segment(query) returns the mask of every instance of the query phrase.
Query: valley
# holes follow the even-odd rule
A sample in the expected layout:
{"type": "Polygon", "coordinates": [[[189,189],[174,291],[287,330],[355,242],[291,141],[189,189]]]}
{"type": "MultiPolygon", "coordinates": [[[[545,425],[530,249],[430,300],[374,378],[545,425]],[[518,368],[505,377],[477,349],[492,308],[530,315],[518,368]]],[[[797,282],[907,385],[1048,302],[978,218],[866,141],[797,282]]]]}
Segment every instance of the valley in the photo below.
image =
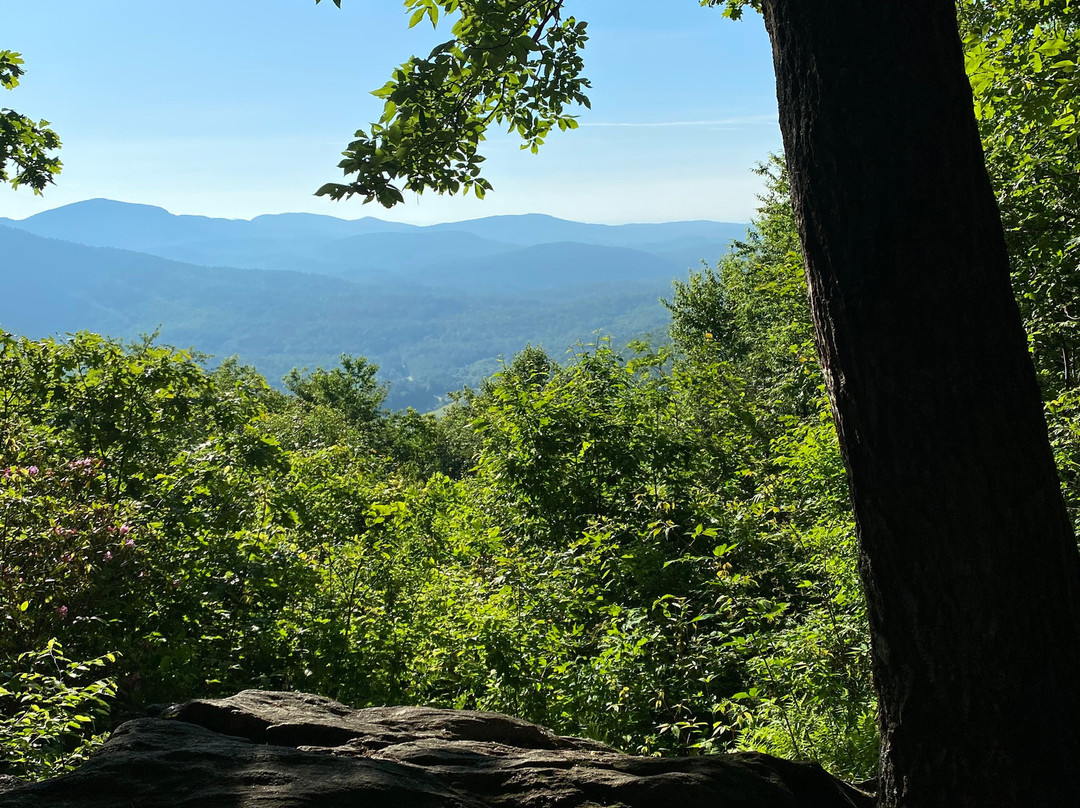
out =
{"type": "Polygon", "coordinates": [[[367,218],[348,220],[310,214],[284,214],[236,220],[174,215],[158,207],[92,199],[19,220],[0,219],[0,248],[5,258],[0,328],[34,338],[87,330],[127,339],[157,332],[159,341],[179,347],[196,346],[217,360],[234,355],[275,383],[293,367],[335,367],[341,354],[362,355],[381,367],[380,377],[391,385],[388,406],[428,411],[445,403],[445,394],[485,378],[526,344],[542,346],[555,356],[608,336],[615,347],[646,336],[665,342],[668,313],[659,300],[670,292],[671,283],[705,260],[713,264],[746,230],[746,224],[699,221],[611,226],[573,222],[542,215],[501,216],[422,227],[367,218]]]}

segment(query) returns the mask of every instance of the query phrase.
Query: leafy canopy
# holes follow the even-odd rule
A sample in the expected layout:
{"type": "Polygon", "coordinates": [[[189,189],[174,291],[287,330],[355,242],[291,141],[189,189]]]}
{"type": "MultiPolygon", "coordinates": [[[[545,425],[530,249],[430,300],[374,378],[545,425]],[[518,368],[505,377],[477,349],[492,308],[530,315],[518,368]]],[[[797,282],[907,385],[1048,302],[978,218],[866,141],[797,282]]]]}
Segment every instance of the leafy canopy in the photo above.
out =
{"type": "Polygon", "coordinates": [[[294,368],[283,380],[285,387],[299,399],[310,405],[325,405],[338,410],[352,423],[360,425],[373,422],[379,418],[387,395],[387,385],[379,383],[376,378],[378,366],[367,362],[365,357],[340,356],[340,367],[328,371],[320,367],[311,373],[294,368]]]}
{"type": "MultiPolygon", "coordinates": [[[[565,0],[404,0],[412,28],[426,19],[436,28],[445,16],[453,20],[450,39],[434,48],[425,59],[414,56],[393,71],[391,79],[373,94],[385,101],[382,116],[367,129],[358,130],[339,164],[349,181],[326,183],[316,193],[337,200],[358,195],[389,208],[403,201],[402,189],[446,193],[472,192],[481,199],[492,186],[482,175],[480,146],[490,125],[503,126],[523,139],[522,147],[536,153],[554,126],[563,131],[577,127],[576,117],[567,111],[572,105],[591,106],[586,92],[592,85],[583,74],[587,23],[564,13],[565,0]]],[[[758,9],[760,0],[699,0],[701,6],[722,6],[724,16],[739,20],[745,7],[758,9]]],[[[342,0],[331,0],[340,8],[342,0]]]]}
{"type": "Polygon", "coordinates": [[[567,108],[573,105],[589,106],[581,52],[587,40],[586,23],[563,14],[564,0],[405,0],[411,27],[426,19],[435,27],[443,17],[452,17],[452,37],[422,58],[414,56],[394,70],[391,79],[373,94],[384,100],[383,116],[366,130],[358,130],[339,164],[350,181],[325,184],[317,193],[337,200],[359,195],[388,207],[403,201],[402,190],[454,193],[464,190],[482,198],[491,185],[481,174],[479,145],[490,125],[505,126],[522,137],[524,147],[536,152],[552,128],[573,129],[578,124],[567,108]]]}
{"type": "MultiPolygon", "coordinates": [[[[4,106],[0,111],[0,181],[7,182],[16,189],[24,185],[31,187],[38,195],[61,169],[61,161],[48,153],[60,147],[60,140],[57,134],[48,127],[50,122],[43,120],[37,122],[4,106]]],[[[7,50],[0,50],[0,85],[9,91],[18,86],[20,77],[24,74],[23,60],[18,53],[7,50]]]]}

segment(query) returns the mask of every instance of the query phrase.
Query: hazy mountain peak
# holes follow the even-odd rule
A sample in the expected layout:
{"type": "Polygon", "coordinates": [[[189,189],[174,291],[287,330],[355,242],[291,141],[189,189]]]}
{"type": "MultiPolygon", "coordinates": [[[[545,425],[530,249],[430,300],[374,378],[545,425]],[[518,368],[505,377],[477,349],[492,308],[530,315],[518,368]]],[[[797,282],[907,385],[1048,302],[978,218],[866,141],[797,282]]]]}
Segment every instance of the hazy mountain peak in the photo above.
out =
{"type": "Polygon", "coordinates": [[[126,202],[104,198],[94,198],[69,204],[41,212],[28,217],[24,222],[63,219],[73,220],[84,217],[123,216],[127,217],[139,215],[146,216],[169,217],[173,215],[164,208],[147,204],[126,202]]]}
{"type": "MultiPolygon", "coordinates": [[[[130,249],[190,263],[260,268],[298,269],[333,274],[353,274],[360,266],[354,261],[337,261],[343,249],[329,246],[334,241],[384,233],[387,240],[402,238],[399,254],[408,256],[408,263],[413,266],[447,258],[446,249],[469,249],[463,242],[440,241],[435,234],[465,234],[509,248],[568,242],[659,252],[682,263],[684,255],[716,256],[715,246],[743,236],[746,225],[707,221],[612,225],[581,223],[541,213],[494,216],[423,226],[387,221],[371,216],[351,220],[322,214],[304,213],[264,214],[248,220],[172,214],[160,207],[105,199],[92,199],[59,207],[9,224],[35,234],[87,245],[130,249]],[[329,268],[327,258],[341,266],[329,268]],[[420,239],[413,245],[406,243],[411,239],[420,239]],[[427,254],[433,248],[439,255],[427,254]]],[[[392,270],[377,250],[366,263],[392,270]]],[[[491,253],[490,244],[481,251],[491,253]]]]}

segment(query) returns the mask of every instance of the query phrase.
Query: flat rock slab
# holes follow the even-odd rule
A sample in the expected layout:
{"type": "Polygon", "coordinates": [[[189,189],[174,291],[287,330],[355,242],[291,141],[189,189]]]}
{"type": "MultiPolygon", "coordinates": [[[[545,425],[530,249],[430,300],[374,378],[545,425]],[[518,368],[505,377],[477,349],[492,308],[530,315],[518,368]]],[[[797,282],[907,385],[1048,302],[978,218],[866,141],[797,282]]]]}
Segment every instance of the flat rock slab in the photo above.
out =
{"type": "Polygon", "coordinates": [[[96,756],[75,772],[36,784],[0,781],[0,804],[5,808],[142,808],[165,806],[186,808],[550,808],[873,808],[873,797],[833,778],[815,764],[793,762],[754,753],[677,758],[638,757],[621,754],[597,742],[557,735],[539,726],[501,714],[414,707],[351,709],[329,699],[302,693],[245,691],[225,700],[197,700],[160,709],[158,715],[121,724],[96,756]]]}

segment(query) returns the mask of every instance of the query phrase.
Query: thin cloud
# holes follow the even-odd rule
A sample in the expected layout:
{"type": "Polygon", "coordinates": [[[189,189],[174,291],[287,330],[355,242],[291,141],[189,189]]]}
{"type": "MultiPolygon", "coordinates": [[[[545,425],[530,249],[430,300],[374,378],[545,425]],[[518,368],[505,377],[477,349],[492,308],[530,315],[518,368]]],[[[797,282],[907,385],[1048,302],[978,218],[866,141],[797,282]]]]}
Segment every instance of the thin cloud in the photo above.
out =
{"type": "Polygon", "coordinates": [[[628,122],[580,122],[580,127],[654,128],[675,127],[713,127],[718,126],[775,124],[777,120],[775,115],[756,115],[713,120],[691,121],[628,122]]]}

